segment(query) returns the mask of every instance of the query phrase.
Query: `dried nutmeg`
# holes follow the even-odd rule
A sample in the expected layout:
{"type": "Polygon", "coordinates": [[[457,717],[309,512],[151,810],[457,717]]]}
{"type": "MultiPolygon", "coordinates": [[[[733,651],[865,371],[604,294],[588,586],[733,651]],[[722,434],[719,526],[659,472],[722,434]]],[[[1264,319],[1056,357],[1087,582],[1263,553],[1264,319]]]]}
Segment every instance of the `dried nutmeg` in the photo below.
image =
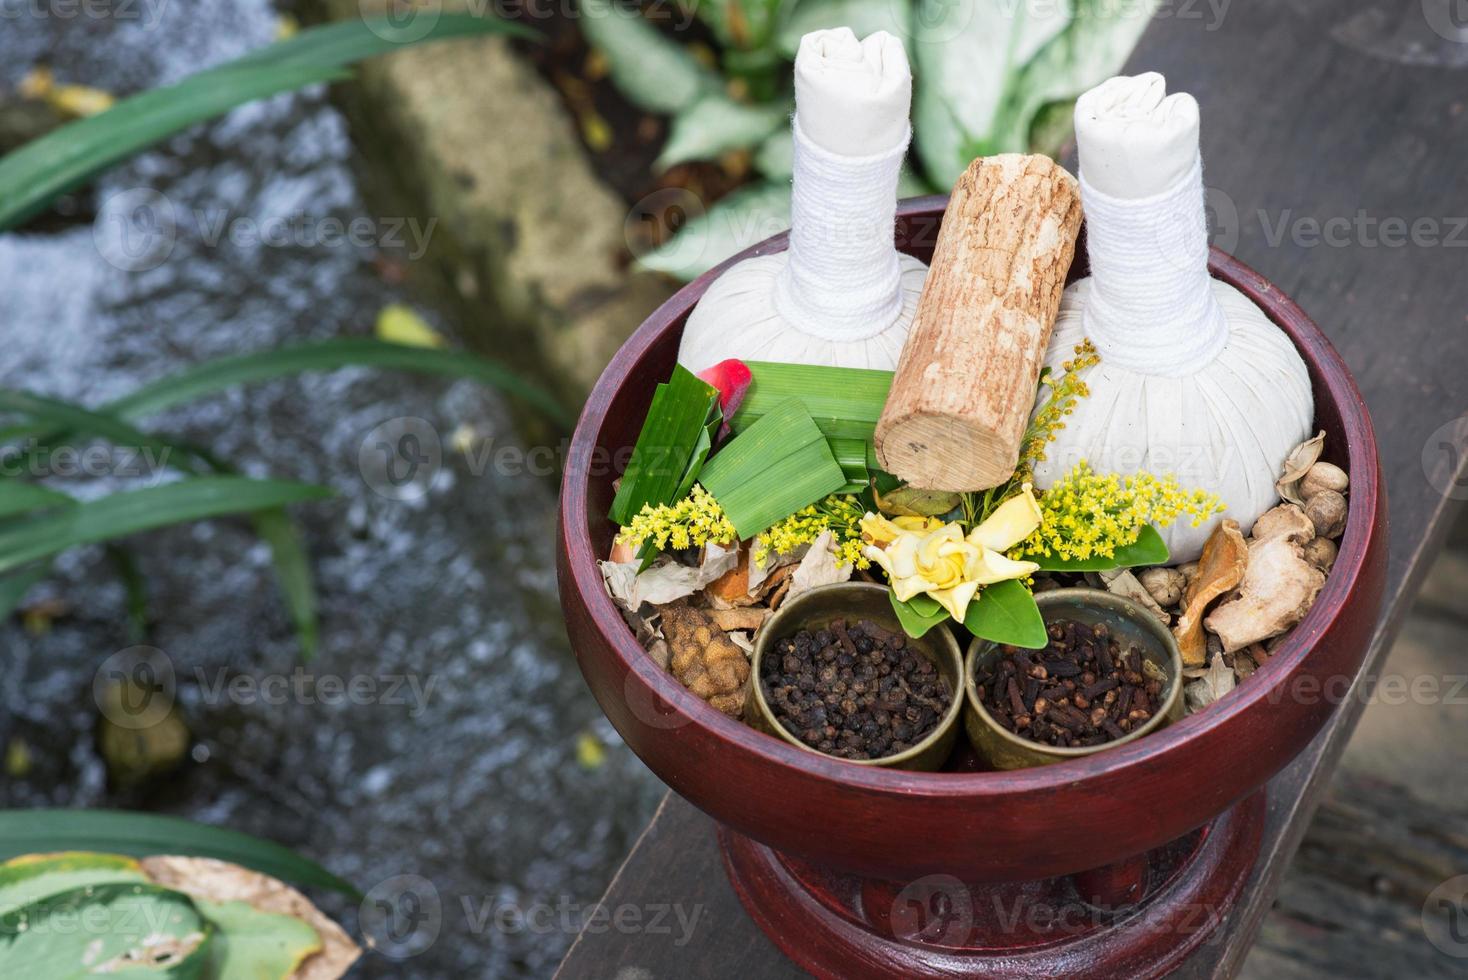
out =
{"type": "Polygon", "coordinates": [[[1305,545],[1303,558],[1322,572],[1329,573],[1338,555],[1338,546],[1328,538],[1316,537],[1305,545]]]}
{"type": "Polygon", "coordinates": [[[1332,539],[1340,536],[1344,530],[1347,513],[1347,504],[1345,499],[1340,493],[1330,490],[1322,490],[1306,501],[1305,512],[1314,526],[1317,536],[1332,539]]]}
{"type": "Polygon", "coordinates": [[[1349,485],[1349,478],[1346,472],[1333,464],[1324,461],[1314,463],[1299,482],[1299,494],[1307,501],[1324,490],[1341,494],[1345,493],[1349,485]]]}
{"type": "Polygon", "coordinates": [[[1144,569],[1138,576],[1142,585],[1162,609],[1170,609],[1180,603],[1187,583],[1183,572],[1177,569],[1161,567],[1144,569]]]}

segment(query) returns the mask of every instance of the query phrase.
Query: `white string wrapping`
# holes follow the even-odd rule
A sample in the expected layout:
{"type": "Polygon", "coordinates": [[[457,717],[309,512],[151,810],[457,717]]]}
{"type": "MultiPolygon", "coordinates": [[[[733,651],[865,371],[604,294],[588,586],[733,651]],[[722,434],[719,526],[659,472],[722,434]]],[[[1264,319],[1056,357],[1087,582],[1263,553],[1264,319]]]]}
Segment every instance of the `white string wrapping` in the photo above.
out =
{"type": "Polygon", "coordinates": [[[1147,374],[1178,378],[1194,374],[1212,364],[1229,342],[1229,324],[1211,288],[1201,160],[1195,155],[1194,165],[1180,181],[1161,193],[1138,199],[1123,199],[1100,192],[1087,182],[1083,162],[1080,180],[1084,208],[1091,279],[1090,295],[1083,313],[1085,330],[1105,362],[1147,374]]]}
{"type": "Polygon", "coordinates": [[[776,280],[774,304],[779,316],[802,331],[828,341],[861,341],[875,336],[890,327],[903,308],[902,270],[894,243],[897,182],[912,130],[908,128],[901,141],[883,153],[859,157],[842,156],[819,147],[803,133],[798,117],[794,121],[794,165],[790,243],[786,265],[776,280]]]}

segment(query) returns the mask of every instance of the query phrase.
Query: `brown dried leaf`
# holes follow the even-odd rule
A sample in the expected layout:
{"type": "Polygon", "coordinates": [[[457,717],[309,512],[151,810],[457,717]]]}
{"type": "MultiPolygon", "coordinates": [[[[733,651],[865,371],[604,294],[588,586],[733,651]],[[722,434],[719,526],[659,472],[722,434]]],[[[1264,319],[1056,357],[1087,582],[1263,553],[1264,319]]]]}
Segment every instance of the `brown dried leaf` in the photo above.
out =
{"type": "Polygon", "coordinates": [[[1184,610],[1173,630],[1178,642],[1185,666],[1203,666],[1206,662],[1207,641],[1203,629],[1203,619],[1209,605],[1239,584],[1243,579],[1249,560],[1248,547],[1236,521],[1224,519],[1206,541],[1200,560],[1198,572],[1190,583],[1184,597],[1184,610]]]}
{"type": "Polygon", "coordinates": [[[1303,507],[1305,500],[1299,490],[1299,483],[1311,468],[1319,459],[1322,454],[1325,434],[1323,430],[1314,437],[1296,446],[1286,458],[1280,478],[1276,481],[1276,490],[1284,500],[1303,507]]]}
{"type": "Polygon", "coordinates": [[[1188,684],[1184,690],[1187,706],[1190,712],[1199,710],[1213,703],[1232,691],[1236,685],[1235,671],[1227,665],[1221,655],[1215,654],[1207,670],[1200,678],[1188,684]]]}
{"type": "Polygon", "coordinates": [[[322,949],[306,958],[293,974],[291,980],[334,980],[344,975],[362,951],[343,929],[314,906],[304,895],[278,880],[243,867],[214,859],[177,856],[153,856],[139,860],[144,872],[157,884],[211,902],[244,902],[262,912],[292,916],[312,927],[321,939],[322,949]]]}
{"type": "Polygon", "coordinates": [[[771,610],[766,607],[742,607],[729,609],[712,609],[707,611],[707,615],[719,628],[727,633],[738,631],[757,631],[771,614],[771,610]]]}

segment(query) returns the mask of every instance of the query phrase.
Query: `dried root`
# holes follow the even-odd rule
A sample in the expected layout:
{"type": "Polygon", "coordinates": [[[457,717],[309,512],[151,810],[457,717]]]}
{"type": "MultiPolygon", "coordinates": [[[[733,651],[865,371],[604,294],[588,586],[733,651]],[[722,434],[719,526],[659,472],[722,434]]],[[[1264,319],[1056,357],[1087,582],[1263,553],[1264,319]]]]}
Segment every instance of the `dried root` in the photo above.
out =
{"type": "Polygon", "coordinates": [[[708,614],[682,603],[662,608],[662,632],[671,652],[669,669],[687,689],[726,715],[737,718],[742,714],[748,692],[750,665],[745,653],[718,627],[708,614]]]}
{"type": "Polygon", "coordinates": [[[1209,605],[1234,588],[1243,580],[1249,561],[1249,551],[1237,522],[1224,519],[1214,531],[1204,547],[1197,571],[1189,583],[1184,598],[1184,610],[1173,630],[1178,641],[1184,665],[1188,667],[1204,667],[1207,663],[1207,640],[1204,634],[1203,619],[1209,605]]]}
{"type": "Polygon", "coordinates": [[[1236,598],[1221,605],[1207,618],[1205,626],[1221,638],[1224,651],[1230,653],[1279,635],[1298,624],[1314,602],[1325,582],[1325,574],[1305,558],[1305,546],[1314,539],[1315,526],[1300,508],[1292,504],[1283,504],[1267,513],[1256,523],[1255,536],[1249,546],[1247,567],[1236,598]]]}

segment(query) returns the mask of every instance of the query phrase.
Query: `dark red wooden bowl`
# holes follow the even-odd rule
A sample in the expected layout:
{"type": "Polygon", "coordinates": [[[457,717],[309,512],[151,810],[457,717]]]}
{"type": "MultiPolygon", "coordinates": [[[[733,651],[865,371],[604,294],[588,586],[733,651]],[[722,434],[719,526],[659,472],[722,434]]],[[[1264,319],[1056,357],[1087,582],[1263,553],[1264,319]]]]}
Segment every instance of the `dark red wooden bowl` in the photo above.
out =
{"type": "MultiPolygon", "coordinates": [[[[1095,868],[1160,846],[1202,825],[1265,783],[1311,740],[1346,693],[1365,655],[1383,591],[1386,562],[1386,509],[1373,430],[1359,391],[1337,352],[1298,306],[1245,265],[1215,249],[1209,262],[1214,275],[1242,290],[1293,338],[1310,368],[1320,428],[1327,432],[1328,456],[1351,474],[1350,512],[1337,563],[1309,616],[1259,671],[1225,700],[1158,733],[1113,751],[1046,767],[1005,773],[913,773],[854,765],[812,754],[750,729],[707,706],[646,655],[606,594],[596,563],[609,550],[614,530],[605,516],[613,497],[611,461],[624,465],[657,383],[673,368],[684,319],[715,277],[736,260],[786,248],[782,234],[742,253],[682,289],[642,324],[604,371],[578,421],[562,486],[558,555],[561,599],[576,660],[601,706],[628,744],[668,785],[718,821],[769,846],[842,871],[897,880],[940,871],[973,882],[1023,881],[1095,868]]],[[[904,201],[898,212],[898,247],[929,261],[946,198],[904,201]]],[[[1081,248],[1071,278],[1085,275],[1081,248]]]]}

